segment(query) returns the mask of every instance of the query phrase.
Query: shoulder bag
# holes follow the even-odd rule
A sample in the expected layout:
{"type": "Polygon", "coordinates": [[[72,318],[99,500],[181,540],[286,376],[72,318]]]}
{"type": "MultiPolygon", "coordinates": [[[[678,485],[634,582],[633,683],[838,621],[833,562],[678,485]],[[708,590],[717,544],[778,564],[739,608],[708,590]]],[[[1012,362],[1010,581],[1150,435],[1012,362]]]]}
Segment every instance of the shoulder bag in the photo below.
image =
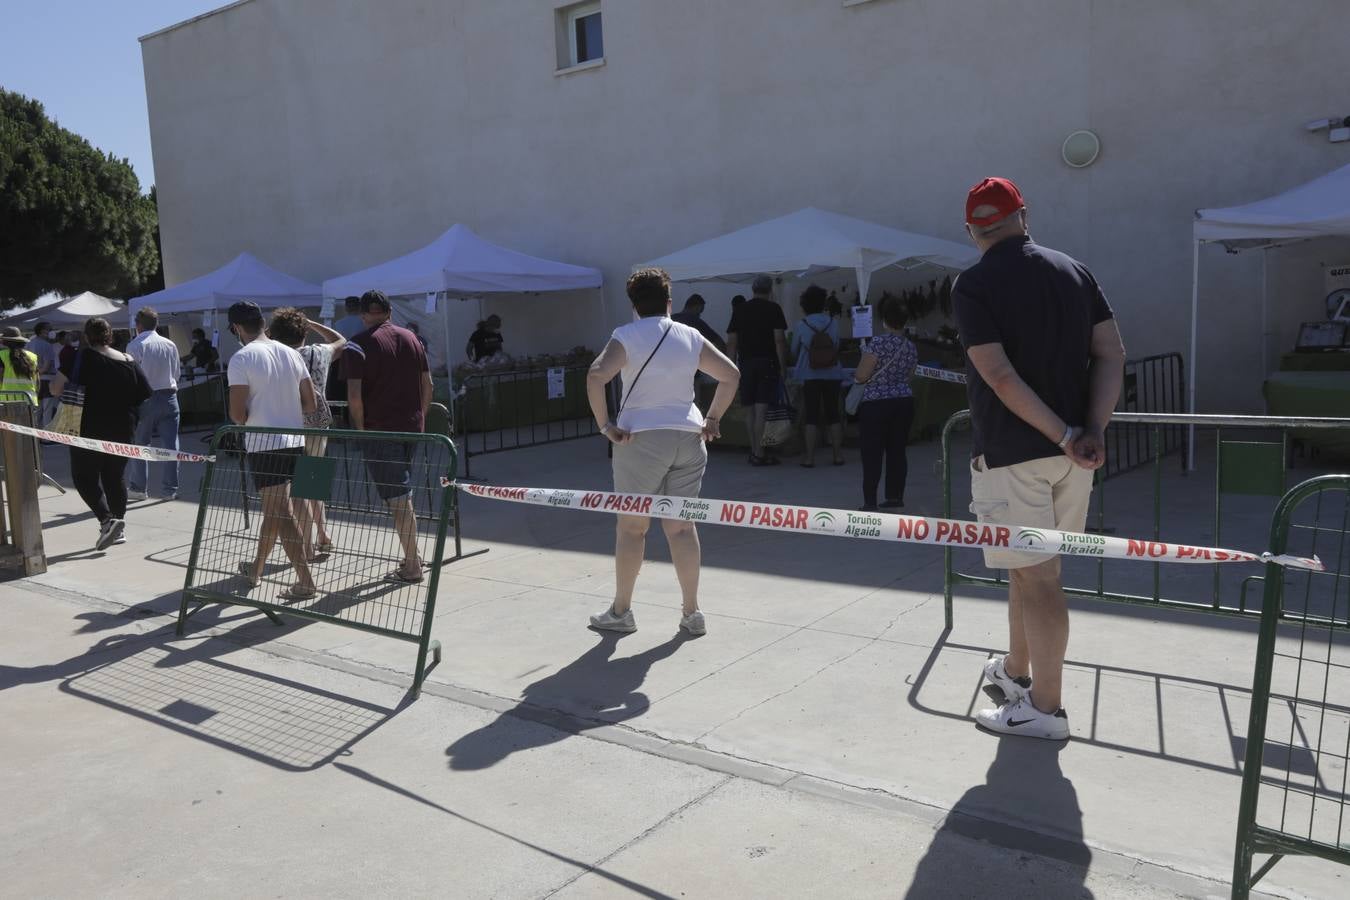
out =
{"type": "Polygon", "coordinates": [[[616,420],[625,407],[628,399],[631,399],[632,392],[641,376],[662,345],[672,329],[673,325],[667,327],[663,332],[661,337],[652,351],[635,376],[631,385],[628,385],[616,415],[616,420]]]}
{"type": "Polygon", "coordinates": [[[71,377],[64,388],[60,398],[57,412],[49,426],[49,430],[65,435],[77,437],[81,435],[82,421],[85,399],[85,388],[80,379],[80,370],[85,353],[96,351],[82,348],[77,354],[71,377]]]}
{"type": "Polygon", "coordinates": [[[874,380],[900,357],[898,353],[882,366],[875,370],[866,382],[854,382],[850,387],[845,398],[845,412],[850,416],[856,415],[858,409],[861,404],[866,386],[874,380]]]}

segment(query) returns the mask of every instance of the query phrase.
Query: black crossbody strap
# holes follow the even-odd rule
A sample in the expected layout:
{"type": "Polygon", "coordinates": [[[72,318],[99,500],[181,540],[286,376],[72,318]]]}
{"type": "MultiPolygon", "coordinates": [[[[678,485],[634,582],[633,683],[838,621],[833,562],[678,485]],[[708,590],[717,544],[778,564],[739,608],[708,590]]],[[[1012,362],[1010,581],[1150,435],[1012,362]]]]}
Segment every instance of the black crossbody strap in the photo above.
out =
{"type": "Polygon", "coordinates": [[[638,372],[633,381],[626,391],[618,412],[621,413],[625,407],[627,400],[631,398],[632,392],[641,376],[654,357],[673,327],[673,324],[665,329],[660,339],[638,372]]]}

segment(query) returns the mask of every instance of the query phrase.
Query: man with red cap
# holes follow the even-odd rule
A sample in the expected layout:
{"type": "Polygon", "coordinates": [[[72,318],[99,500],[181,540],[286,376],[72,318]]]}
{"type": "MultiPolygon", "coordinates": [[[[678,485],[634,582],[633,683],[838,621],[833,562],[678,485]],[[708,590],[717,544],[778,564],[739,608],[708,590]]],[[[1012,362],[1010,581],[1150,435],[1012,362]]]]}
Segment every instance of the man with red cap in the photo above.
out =
{"type": "Polygon", "coordinates": [[[1009,653],[989,659],[984,674],[1007,701],[977,714],[977,725],[994,732],[1058,740],[1069,738],[1068,719],[1061,700],[1062,674],[1069,629],[1058,556],[1035,537],[1035,528],[1084,531],[1095,469],[1105,464],[1104,433],[1121,391],[1125,351],[1110,307],[1090,270],[1067,255],[1034,243],[1027,232],[1027,209],[1019,188],[1007,178],[987,178],[968,191],[965,227],[983,256],[953,285],[953,303],[961,340],[968,358],[968,395],[973,427],[971,512],[982,522],[1025,527],[1028,533],[1014,548],[985,550],[986,567],[1009,570],[1009,653]]]}

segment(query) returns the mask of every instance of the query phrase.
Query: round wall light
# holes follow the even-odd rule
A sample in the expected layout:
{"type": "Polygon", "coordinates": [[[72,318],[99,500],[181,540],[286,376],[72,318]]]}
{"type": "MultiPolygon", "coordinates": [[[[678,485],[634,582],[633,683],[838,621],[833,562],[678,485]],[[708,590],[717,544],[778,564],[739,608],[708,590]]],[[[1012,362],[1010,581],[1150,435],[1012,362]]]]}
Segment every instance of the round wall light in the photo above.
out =
{"type": "Polygon", "coordinates": [[[1074,168],[1084,168],[1094,163],[1100,154],[1101,142],[1097,135],[1092,130],[1077,130],[1068,135],[1062,144],[1062,157],[1065,163],[1074,168]]]}

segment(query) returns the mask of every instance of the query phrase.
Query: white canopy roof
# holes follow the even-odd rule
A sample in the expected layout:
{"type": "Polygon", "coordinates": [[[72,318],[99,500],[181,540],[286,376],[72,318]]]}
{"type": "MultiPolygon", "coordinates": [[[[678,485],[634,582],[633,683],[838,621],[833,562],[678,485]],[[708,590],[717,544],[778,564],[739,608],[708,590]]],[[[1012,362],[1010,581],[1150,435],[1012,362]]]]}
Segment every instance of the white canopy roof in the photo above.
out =
{"type": "Polygon", "coordinates": [[[758,274],[809,273],[838,268],[855,269],[861,298],[866,297],[871,273],[894,264],[908,269],[925,263],[961,271],[979,257],[974,247],[891,228],[810,207],[690,246],[645,264],[664,268],[674,281],[748,281],[758,274]]]}
{"type": "Polygon", "coordinates": [[[391,297],[440,292],[464,295],[563,291],[601,287],[602,279],[600,270],[537,258],[486,241],[464,225],[456,224],[427,246],[405,255],[357,272],[325,280],[322,295],[334,298],[359,295],[368,290],[380,290],[391,297]]]}
{"type": "Polygon", "coordinates": [[[122,302],[104,297],[91,292],[85,292],[66,298],[47,296],[26,308],[13,310],[2,322],[7,325],[31,325],[44,320],[55,326],[65,326],[82,325],[90,317],[111,317],[123,308],[122,302]]]}
{"type": "Polygon", "coordinates": [[[1204,242],[1223,242],[1233,249],[1274,245],[1323,236],[1350,235],[1350,164],[1273,197],[1236,207],[1197,210],[1194,225],[1194,239],[1204,242]]]}
{"type": "Polygon", "coordinates": [[[127,306],[132,316],[142,307],[149,305],[161,314],[223,309],[240,300],[250,300],[265,308],[284,306],[318,306],[322,302],[319,285],[312,284],[273,269],[246,251],[215,271],[154,293],[132,299],[127,306]]]}

